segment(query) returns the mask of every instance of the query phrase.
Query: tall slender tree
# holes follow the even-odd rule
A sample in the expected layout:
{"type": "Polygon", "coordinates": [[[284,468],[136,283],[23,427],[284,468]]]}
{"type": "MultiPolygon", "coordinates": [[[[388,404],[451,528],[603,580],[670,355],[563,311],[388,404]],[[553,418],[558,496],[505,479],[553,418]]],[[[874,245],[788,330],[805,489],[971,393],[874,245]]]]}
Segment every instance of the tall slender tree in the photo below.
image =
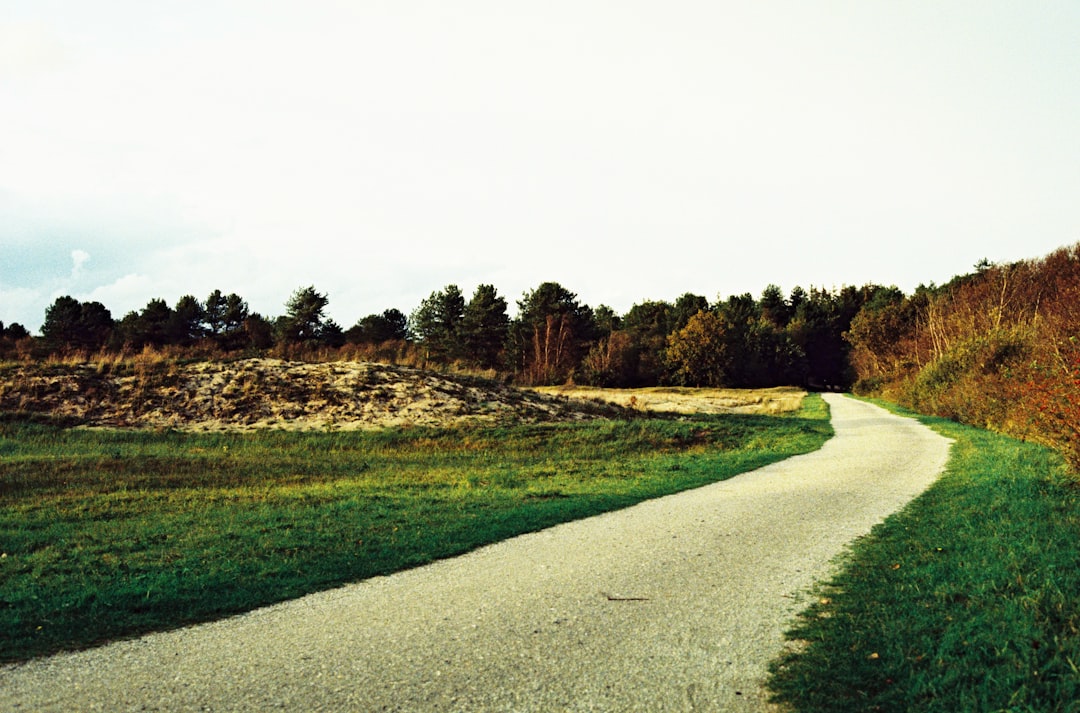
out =
{"type": "Polygon", "coordinates": [[[519,371],[528,383],[556,383],[566,380],[578,365],[584,353],[595,339],[596,329],[592,310],[578,301],[577,295],[556,282],[546,282],[524,295],[518,303],[519,314],[512,327],[510,346],[519,371]]]}
{"type": "Polygon", "coordinates": [[[216,289],[207,297],[204,306],[204,320],[208,331],[210,335],[216,337],[222,333],[224,326],[224,317],[226,306],[226,299],[220,290],[216,289]]]}

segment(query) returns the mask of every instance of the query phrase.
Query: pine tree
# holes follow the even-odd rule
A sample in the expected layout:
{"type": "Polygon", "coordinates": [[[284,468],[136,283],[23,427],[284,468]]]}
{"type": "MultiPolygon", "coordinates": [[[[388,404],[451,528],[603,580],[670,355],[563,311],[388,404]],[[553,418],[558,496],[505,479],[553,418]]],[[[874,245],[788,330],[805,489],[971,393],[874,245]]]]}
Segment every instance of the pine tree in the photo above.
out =
{"type": "Polygon", "coordinates": [[[468,360],[479,366],[492,369],[498,365],[508,335],[509,323],[506,300],[499,296],[493,285],[480,285],[464,309],[460,330],[464,351],[468,360]]]}
{"type": "Polygon", "coordinates": [[[281,338],[287,343],[297,344],[302,343],[312,344],[323,340],[326,321],[324,311],[328,303],[328,297],[316,291],[313,285],[295,291],[286,304],[286,314],[280,321],[281,338]]]}

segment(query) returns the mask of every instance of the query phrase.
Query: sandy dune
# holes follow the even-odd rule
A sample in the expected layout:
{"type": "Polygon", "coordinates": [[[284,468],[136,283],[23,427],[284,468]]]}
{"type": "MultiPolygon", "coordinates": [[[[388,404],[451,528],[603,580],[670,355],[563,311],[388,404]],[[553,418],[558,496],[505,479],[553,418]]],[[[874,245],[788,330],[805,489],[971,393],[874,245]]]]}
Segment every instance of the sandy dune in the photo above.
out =
{"type": "Polygon", "coordinates": [[[199,362],[185,365],[162,364],[115,374],[92,365],[33,367],[10,370],[0,376],[0,412],[45,413],[91,427],[130,427],[202,431],[271,428],[292,430],[381,428],[414,425],[452,425],[468,421],[528,421],[570,420],[615,414],[618,407],[510,387],[496,381],[446,375],[403,367],[357,362],[302,363],[270,359],[248,359],[228,362],[199,362]]]}
{"type": "Polygon", "coordinates": [[[83,426],[208,431],[264,429],[301,430],[329,429],[352,430],[415,425],[450,426],[468,422],[526,422],[570,420],[646,412],[677,414],[706,413],[775,413],[797,409],[805,392],[791,388],[748,390],[667,388],[611,389],[566,386],[529,389],[516,388],[497,381],[366,362],[305,363],[262,358],[224,362],[158,363],[117,369],[88,364],[74,366],[56,365],[9,368],[0,374],[0,412],[49,414],[83,426]]]}

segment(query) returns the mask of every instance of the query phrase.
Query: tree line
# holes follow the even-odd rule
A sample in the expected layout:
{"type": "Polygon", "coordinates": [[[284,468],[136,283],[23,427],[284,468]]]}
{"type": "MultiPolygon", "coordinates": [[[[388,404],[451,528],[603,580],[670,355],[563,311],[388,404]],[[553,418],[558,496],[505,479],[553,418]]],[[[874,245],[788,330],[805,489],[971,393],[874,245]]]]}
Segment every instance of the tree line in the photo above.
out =
{"type": "Polygon", "coordinates": [[[758,298],[747,293],[711,303],[703,296],[686,293],[674,301],[644,300],[622,315],[603,305],[594,308],[582,303],[576,294],[557,282],[546,282],[522,295],[511,318],[507,301],[491,284],[480,285],[468,299],[454,283],[431,293],[408,315],[395,308],[365,316],[346,330],[325,315],[329,297],[312,286],[297,289],[286,302],[284,314],[269,318],[251,310],[242,296],[214,291],[203,300],[187,294],[172,305],[158,298],[116,320],[102,303],[62,296],[47,308],[40,337],[32,337],[17,324],[0,331],[0,348],[7,357],[41,358],[52,355],[126,353],[167,348],[199,354],[270,353],[302,357],[316,351],[331,357],[334,351],[373,355],[428,366],[453,366],[494,371],[527,385],[574,382],[599,386],[700,385],[743,387],[788,385],[845,388],[854,380],[845,333],[863,305],[894,289],[871,285],[833,290],[795,288],[788,295],[772,284],[758,298]]]}
{"type": "Polygon", "coordinates": [[[999,265],[986,262],[940,286],[920,286],[911,294],[877,284],[829,290],[797,287],[787,294],[770,284],[758,298],[745,293],[714,302],[689,292],[672,301],[645,300],[621,314],[604,305],[592,308],[559,283],[546,282],[522,295],[511,318],[508,301],[491,285],[480,285],[469,299],[453,284],[431,293],[408,315],[394,308],[365,316],[346,330],[325,315],[329,297],[310,286],[293,291],[281,316],[269,318],[251,311],[243,297],[214,290],[204,301],[188,295],[171,305],[158,298],[116,320],[103,304],[60,297],[47,309],[39,338],[20,325],[0,323],[0,358],[29,360],[57,355],[90,357],[99,352],[131,353],[146,349],[167,349],[195,357],[266,354],[291,358],[362,358],[423,366],[485,370],[525,385],[574,383],[616,387],[667,385],[749,387],[799,385],[813,389],[833,388],[880,396],[919,410],[1057,446],[1080,469],[1080,244],[1037,259],[999,265]]]}

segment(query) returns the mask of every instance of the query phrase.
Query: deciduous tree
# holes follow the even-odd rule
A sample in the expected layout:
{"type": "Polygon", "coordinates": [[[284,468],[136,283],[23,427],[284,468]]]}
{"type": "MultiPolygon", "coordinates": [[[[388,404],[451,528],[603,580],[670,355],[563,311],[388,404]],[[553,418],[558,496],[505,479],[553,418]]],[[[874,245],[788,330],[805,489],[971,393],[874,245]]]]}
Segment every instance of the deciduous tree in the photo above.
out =
{"type": "Polygon", "coordinates": [[[624,331],[614,331],[600,338],[587,353],[581,364],[582,382],[595,386],[620,388],[636,385],[638,354],[630,334],[624,331]]]}
{"type": "Polygon", "coordinates": [[[675,380],[682,385],[720,387],[728,385],[732,366],[730,357],[727,352],[727,342],[723,320],[714,313],[702,311],[691,317],[686,326],[670,335],[666,352],[675,380]]]}

